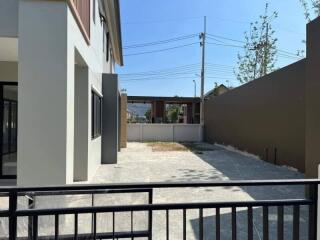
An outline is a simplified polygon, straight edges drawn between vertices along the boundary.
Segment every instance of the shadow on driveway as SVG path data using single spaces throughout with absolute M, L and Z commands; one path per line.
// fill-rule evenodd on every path
M 213 167 L 209 171 L 205 170 L 196 170 L 184 168 L 178 169 L 179 173 L 173 177 L 173 181 L 196 181 L 200 179 L 210 181 L 217 181 L 217 179 L 226 180 L 256 180 L 279 179 L 300 179 L 305 178 L 303 174 L 291 170 L 286 167 L 274 165 L 251 156 L 242 154 L 228 150 L 222 147 L 214 146 L 214 149 L 207 150 L 204 148 L 197 150 L 197 146 L 190 149 L 203 161 Z M 255 187 L 251 186 L 249 187 L 240 187 L 240 189 L 248 194 L 255 200 L 301 199 L 305 197 L 305 186 L 267 186 Z M 248 222 L 247 213 L 247 209 L 241 208 L 237 208 L 237 239 L 248 239 L 247 232 L 247 226 Z M 226 211 L 220 215 L 221 227 L 221 239 L 232 239 L 231 222 L 231 209 L 225 209 Z M 253 209 L 253 231 L 254 239 L 263 239 L 262 207 Z M 215 239 L 216 230 L 215 227 L 215 210 L 210 209 L 214 214 L 204 217 L 204 239 Z M 291 206 L 284 209 L 284 239 L 292 239 L 292 230 L 293 209 Z M 277 239 L 277 207 L 269 207 L 269 239 Z M 308 207 L 302 206 L 300 209 L 300 239 L 307 239 L 308 233 Z M 196 239 L 199 239 L 199 218 L 189 220 L 191 224 Z M 239 189 L 230 187 L 224 187 L 232 191 L 239 191 Z M 209 188 L 205 191 L 214 191 Z

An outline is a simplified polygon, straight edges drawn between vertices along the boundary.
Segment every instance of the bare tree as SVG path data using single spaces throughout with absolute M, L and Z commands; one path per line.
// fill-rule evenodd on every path
M 311 21 L 313 16 L 320 16 L 320 0 L 300 0 L 301 3 L 304 9 L 304 14 L 307 21 L 309 22 Z
M 238 54 L 238 68 L 236 74 L 237 78 L 241 83 L 245 83 L 255 79 L 263 76 L 274 70 L 275 68 L 277 49 L 276 45 L 277 39 L 275 36 L 275 32 L 272 28 L 271 22 L 278 16 L 278 12 L 274 12 L 269 16 L 268 9 L 268 4 L 266 4 L 264 14 L 260 16 L 258 21 L 256 21 L 250 25 L 250 31 L 244 33 L 245 41 L 243 48 L 244 48 L 244 54 Z

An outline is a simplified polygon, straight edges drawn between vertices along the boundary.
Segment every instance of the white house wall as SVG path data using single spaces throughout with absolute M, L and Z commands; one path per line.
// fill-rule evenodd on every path
M 74 81 L 78 81 L 74 77 L 74 55 L 75 49 L 77 50 L 85 62 L 89 70 L 88 89 L 88 114 L 88 146 L 87 180 L 91 178 L 101 163 L 101 137 L 91 140 L 91 90 L 92 88 L 102 95 L 102 78 L 101 74 L 104 70 L 105 60 L 105 52 L 103 52 L 103 31 L 98 12 L 98 4 L 96 4 L 96 20 L 94 24 L 92 14 L 92 10 L 90 11 L 91 17 L 90 16 L 91 22 L 90 45 L 87 44 L 78 26 L 70 9 L 68 9 L 68 71 L 68 81 L 69 85 L 68 89 L 68 105 L 73 106 L 72 102 L 73 102 Z M 72 111 L 68 111 L 68 124 L 71 128 L 68 128 L 68 135 L 72 137 L 69 140 L 71 143 L 73 134 L 74 127 L 73 126 L 74 120 L 72 114 L 75 112 L 71 110 Z M 71 151 L 69 153 L 71 159 Z M 69 148 L 72 152 L 73 149 Z M 72 164 L 70 160 L 69 164 Z
M 105 62 L 106 57 L 103 51 L 103 30 L 100 22 L 98 8 L 96 3 L 96 20 L 94 24 L 91 16 L 91 22 L 90 45 L 87 44 L 66 2 L 62 1 L 48 1 L 42 0 L 36 1 L 24 0 L 20 1 L 19 14 L 19 106 L 18 119 L 19 123 L 18 140 L 18 185 L 40 185 L 67 184 L 77 180 L 74 174 L 74 164 L 78 163 L 73 159 L 78 154 L 74 139 L 79 132 L 75 133 L 75 124 L 81 115 L 75 115 L 75 85 L 77 80 L 75 76 L 75 64 L 84 66 L 88 68 L 87 91 L 87 96 L 83 96 L 88 100 L 87 134 L 82 133 L 88 140 L 88 146 L 87 163 L 82 162 L 88 177 L 81 177 L 81 181 L 90 179 L 101 162 L 101 138 L 91 139 L 91 89 L 93 88 L 102 95 L 102 79 L 101 74 L 106 70 L 113 71 L 107 67 L 114 65 Z M 75 62 L 76 52 L 81 56 L 83 62 Z
M 18 133 L 18 148 L 17 177 L 18 185 L 30 185 L 34 186 L 41 185 L 64 184 L 73 181 L 72 171 L 73 155 L 73 144 L 70 140 L 71 136 L 70 125 L 66 121 L 68 112 L 73 111 L 73 102 L 69 102 L 70 83 L 67 73 L 69 73 L 67 62 L 68 51 L 67 38 L 67 13 L 68 9 L 66 3 L 58 1 L 20 1 L 19 8 L 19 57 L 18 74 L 19 78 L 18 95 L 19 108 L 18 115 L 19 128 Z

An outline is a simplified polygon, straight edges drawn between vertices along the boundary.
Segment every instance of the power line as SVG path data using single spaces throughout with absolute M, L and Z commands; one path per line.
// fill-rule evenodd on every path
M 141 73 L 159 72 L 165 71 L 169 71 L 179 69 L 186 68 L 190 68 L 198 66 L 200 66 L 200 63 L 196 63 L 192 64 L 182 65 L 179 66 L 168 68 L 159 69 L 146 71 L 140 72 L 129 73 L 123 74 L 119 74 L 122 75 Z M 214 63 L 206 62 L 206 65 L 209 66 L 215 67 L 228 68 L 233 68 L 233 66 L 229 65 L 218 64 Z
M 145 43 L 129 45 L 124 47 L 124 49 L 130 49 L 135 48 L 148 47 L 161 44 L 165 44 L 184 40 L 192 38 L 198 35 L 196 34 L 189 34 L 191 35 L 186 35 L 174 38 L 172 38 L 164 40 Z M 218 35 L 207 33 L 207 37 L 208 39 L 216 41 L 217 42 L 207 42 L 208 44 L 213 45 L 227 47 L 240 48 L 244 48 L 244 46 L 237 45 L 233 44 L 230 44 L 224 41 L 220 40 L 221 39 L 234 42 L 245 44 L 245 42 L 240 40 L 235 39 L 219 35 Z M 195 43 L 181 45 L 163 49 L 149 51 L 127 54 L 123 56 L 132 56 L 148 54 L 159 52 L 167 51 L 179 48 L 190 46 L 199 43 L 197 42 L 193 42 Z M 278 49 L 279 55 L 281 57 L 289 59 L 301 59 L 301 57 L 294 53 L 292 53 L 288 51 L 280 49 Z
M 228 44 L 223 44 L 210 42 L 206 42 L 211 45 L 222 46 L 228 47 L 241 48 L 245 48 L 243 46 Z
M 298 56 L 299 57 L 296 53 L 292 53 L 284 50 L 279 49 L 276 51 L 283 53 L 284 54 L 291 55 L 297 57 Z
M 232 68 L 235 66 L 221 64 L 217 64 L 208 62 L 206 62 L 206 65 L 214 66 L 221 67 Z
M 124 46 L 123 49 L 127 49 L 136 48 L 152 46 L 156 45 L 169 43 L 173 42 L 180 41 L 196 37 L 199 34 L 189 34 L 191 35 L 179 36 L 181 37 L 172 38 L 164 40 L 151 42 L 143 43 L 139 44 L 135 44 Z
M 130 79 L 135 78 L 152 77 L 162 77 L 169 76 L 186 75 L 190 75 L 194 76 L 195 72 L 193 69 L 192 72 L 182 72 L 172 73 L 156 74 L 140 75 L 127 76 L 124 78 Z
M 212 40 L 219 41 L 220 43 L 224 43 L 226 44 L 220 46 L 226 46 L 228 45 L 232 47 L 244 48 L 243 46 L 231 45 L 219 40 L 218 38 L 226 40 L 240 43 L 245 44 L 246 42 L 239 40 L 226 37 L 212 34 L 207 33 L 209 34 L 208 38 Z M 279 52 L 281 52 L 288 55 L 291 55 L 292 57 L 301 58 L 295 53 L 290 52 L 285 50 L 279 49 L 276 50 Z M 210 44 L 218 45 L 218 43 L 212 43 Z M 211 37 L 212 36 L 214 37 Z
M 140 78 L 126 79 L 122 79 L 120 80 L 126 82 L 137 81 L 148 81 L 165 80 L 171 80 L 188 79 L 194 79 L 194 77 L 192 76 L 178 76 L 176 77 L 150 77 Z M 224 79 L 231 80 L 235 79 L 235 77 L 233 76 L 218 76 L 208 75 L 207 78 L 217 79 L 221 79 L 226 80 Z
M 146 71 L 140 72 L 129 73 L 121 74 L 118 75 L 133 75 L 137 74 L 154 73 L 162 72 L 173 71 L 179 69 L 193 68 L 201 64 L 199 63 L 195 63 L 193 64 L 181 65 L 179 66 L 168 68 L 159 69 Z
M 159 52 L 167 51 L 179 48 L 181 48 L 197 44 L 199 44 L 199 42 L 195 42 L 193 43 L 182 45 L 177 46 L 169 48 L 162 49 L 150 51 L 142 52 L 135 53 L 131 54 L 127 54 L 123 56 L 132 56 L 141 55 L 154 53 Z
M 218 38 L 230 41 L 241 43 L 246 43 L 243 41 L 234 39 L 222 36 L 211 34 L 208 33 L 209 37 L 207 38 L 214 38 L 212 39 Z
M 299 60 L 303 58 L 297 55 L 295 55 L 291 53 L 291 55 L 282 53 L 280 52 L 283 51 L 278 49 L 279 53 L 276 54 L 280 57 L 281 57 L 294 60 Z M 217 43 L 207 42 L 208 44 L 212 45 L 228 47 L 239 48 L 245 49 L 245 47 L 243 46 L 227 44 L 221 44 Z
M 172 74 L 156 75 L 151 75 L 139 76 L 135 76 L 124 78 L 119 78 L 122 80 L 140 80 L 148 78 L 148 79 L 150 78 L 154 79 L 161 78 L 173 78 L 184 77 L 182 78 L 188 77 L 195 78 L 195 76 L 194 72 L 192 73 L 176 73 Z M 213 72 L 209 72 L 209 74 L 223 74 L 225 78 L 227 76 L 229 76 L 228 77 L 232 75 L 227 75 L 228 74 L 233 74 L 233 72 L 223 72 L 215 71 Z
M 195 20 L 199 20 L 203 18 L 202 16 L 195 16 L 193 17 L 176 18 L 172 19 L 157 19 L 145 21 L 131 22 L 122 22 L 122 24 L 129 24 L 127 25 L 136 24 L 147 24 L 156 23 L 173 22 L 177 22 Z M 235 23 L 248 25 L 252 23 L 251 21 L 241 19 L 219 18 L 215 16 L 209 16 L 207 15 L 208 18 L 213 19 L 216 21 L 225 22 L 231 22 Z M 278 24 L 276 24 L 278 30 L 286 32 L 288 32 L 301 36 L 303 36 L 304 33 L 295 31 L 295 30 L 284 27 Z
M 122 74 L 120 74 L 121 79 L 126 79 L 144 77 L 148 76 L 149 77 L 167 76 L 184 75 L 195 75 L 200 72 L 200 66 L 192 66 L 194 67 L 183 68 L 179 68 L 167 71 L 153 71 L 136 73 Z M 205 68 L 207 72 L 214 73 L 221 73 L 225 74 L 229 73 L 233 73 L 233 68 L 229 68 L 212 66 L 206 66 Z
M 156 75 L 172 74 L 181 73 L 193 73 L 198 70 L 200 70 L 200 66 L 195 66 L 191 68 L 179 69 L 169 71 L 151 72 L 147 72 L 123 74 L 118 74 L 122 77 L 130 77 L 135 76 Z M 205 69 L 209 71 L 216 71 L 225 72 L 229 72 L 233 70 L 233 68 L 222 68 L 218 67 L 206 66 Z
M 168 22 L 176 22 L 188 20 L 195 20 L 204 18 L 202 17 L 186 17 L 184 18 L 180 18 L 164 19 L 159 19 L 143 21 L 131 22 L 122 22 L 122 24 L 132 25 L 141 24 L 159 23 Z

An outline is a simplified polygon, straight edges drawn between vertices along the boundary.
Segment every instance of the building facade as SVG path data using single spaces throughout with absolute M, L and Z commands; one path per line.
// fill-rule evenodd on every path
M 114 0 L 0 0 L 0 98 L 1 104 L 0 155 L 0 178 L 17 178 L 17 185 L 51 185 L 68 184 L 77 181 L 86 181 L 91 178 L 100 164 L 106 162 L 108 152 L 102 152 L 102 144 L 114 145 L 110 141 L 118 142 L 117 137 L 113 140 L 108 139 L 107 134 L 104 130 L 113 127 L 117 129 L 118 109 L 118 79 L 115 73 L 115 64 L 123 65 L 122 53 L 119 2 Z M 105 110 L 110 112 L 111 117 L 104 118 L 103 114 Z M 104 92 L 105 89 L 111 89 L 114 93 Z M 113 102 L 115 106 L 110 106 L 109 102 Z M 116 152 L 118 147 L 110 150 Z

